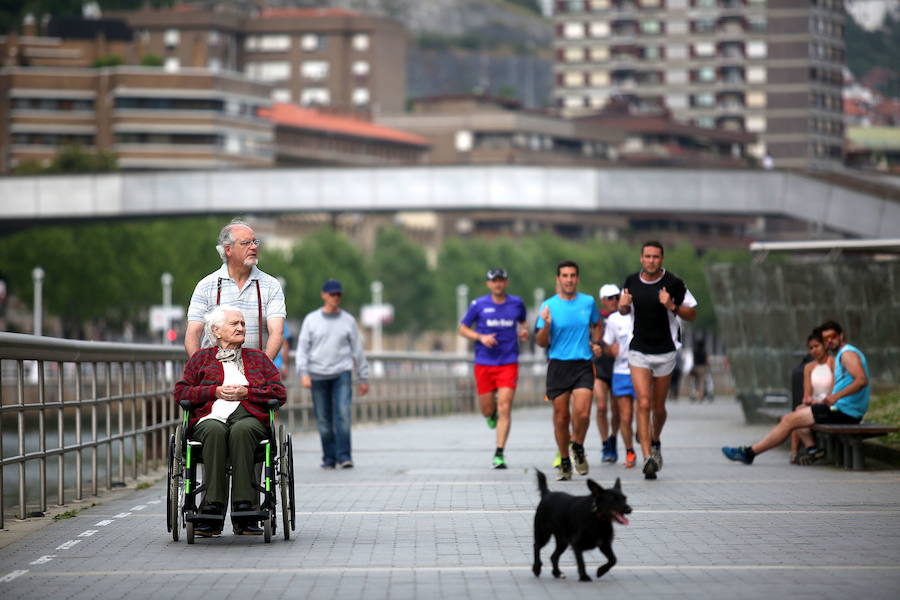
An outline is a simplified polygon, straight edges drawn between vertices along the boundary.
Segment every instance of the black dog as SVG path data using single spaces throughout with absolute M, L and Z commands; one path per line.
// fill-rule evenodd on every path
M 618 562 L 612 548 L 614 533 L 612 523 L 613 519 L 624 525 L 630 524 L 625 515 L 633 512 L 621 490 L 621 484 L 618 477 L 613 488 L 606 490 L 589 478 L 586 483 L 592 494 L 585 496 L 573 496 L 566 493 L 549 491 L 545 475 L 538 469 L 537 476 L 541 499 L 534 518 L 534 555 L 533 574 L 540 577 L 541 569 L 540 550 L 549 540 L 552 534 L 556 540 L 556 547 L 551 557 L 554 578 L 563 576 L 559 568 L 559 558 L 570 544 L 576 557 L 580 581 L 591 581 L 585 570 L 582 552 L 598 547 L 609 562 L 597 568 L 597 578 L 601 577 Z

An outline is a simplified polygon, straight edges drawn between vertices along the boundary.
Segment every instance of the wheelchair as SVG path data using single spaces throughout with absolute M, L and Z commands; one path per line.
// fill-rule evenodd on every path
M 258 444 L 255 457 L 257 477 L 252 485 L 263 495 L 259 510 L 231 512 L 231 518 L 240 517 L 262 521 L 264 542 L 269 543 L 276 532 L 278 518 L 276 486 L 280 493 L 282 526 L 284 539 L 289 541 L 291 531 L 295 530 L 294 472 L 291 435 L 282 423 L 277 427 L 278 436 L 275 444 L 275 414 L 279 406 L 278 399 L 268 401 L 269 421 L 267 437 Z M 195 540 L 194 529 L 196 524 L 202 522 L 218 525 L 224 525 L 225 515 L 213 515 L 200 513 L 198 500 L 206 488 L 205 482 L 198 480 L 198 464 L 203 464 L 202 443 L 189 438 L 189 418 L 192 407 L 190 401 L 180 401 L 183 413 L 181 422 L 169 439 L 168 449 L 167 510 L 167 528 L 175 542 L 180 540 L 181 530 L 185 530 L 187 544 L 193 544 Z M 230 465 L 227 476 L 232 476 Z

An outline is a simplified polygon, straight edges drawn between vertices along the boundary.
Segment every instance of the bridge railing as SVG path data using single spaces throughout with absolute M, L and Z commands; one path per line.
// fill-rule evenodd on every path
M 167 440 L 179 420 L 179 410 L 172 397 L 173 384 L 180 376 L 187 358 L 181 346 L 85 342 L 0 332 L 0 529 L 8 506 L 16 507 L 14 515 L 20 519 L 46 511 L 50 497 L 61 506 L 121 485 L 165 464 Z M 369 395 L 354 398 L 354 419 L 356 423 L 472 411 L 476 404 L 470 357 L 465 355 L 385 352 L 367 355 L 371 368 Z M 310 392 L 301 387 L 295 374 L 287 377 L 288 399 L 281 416 L 292 430 L 310 430 L 316 426 Z M 526 356 L 521 362 L 516 406 L 542 402 L 545 359 Z

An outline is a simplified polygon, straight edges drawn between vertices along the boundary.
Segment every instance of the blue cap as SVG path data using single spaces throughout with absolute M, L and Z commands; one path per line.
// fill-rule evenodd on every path
M 335 279 L 329 279 L 324 282 L 322 288 L 322 292 L 329 293 L 342 292 L 342 286 L 341 282 Z

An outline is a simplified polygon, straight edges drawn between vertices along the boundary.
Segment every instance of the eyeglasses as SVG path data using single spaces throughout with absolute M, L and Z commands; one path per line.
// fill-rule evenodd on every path
M 245 248 L 251 245 L 255 247 L 260 247 L 262 243 L 260 239 L 255 239 L 251 240 L 244 240 L 236 243 L 241 246 Z
M 498 268 L 496 269 L 491 269 L 487 271 L 486 278 L 489 280 L 493 280 L 498 278 L 503 279 L 508 279 L 508 273 L 503 269 Z
M 619 300 L 620 299 L 620 295 L 616 294 L 618 295 L 614 295 L 605 297 L 607 299 L 615 300 Z

